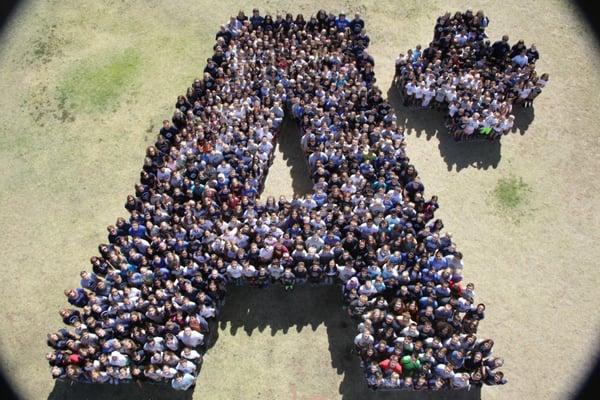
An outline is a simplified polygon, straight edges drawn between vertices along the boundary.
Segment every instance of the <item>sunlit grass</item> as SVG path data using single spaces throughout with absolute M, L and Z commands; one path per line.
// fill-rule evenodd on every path
M 123 93 L 125 88 L 129 86 L 134 78 L 141 64 L 141 59 L 138 53 L 133 49 L 126 49 L 99 62 L 92 58 L 84 61 L 69 73 L 58 88 L 58 98 L 64 103 L 84 111 L 106 111 L 108 107 L 115 105 Z

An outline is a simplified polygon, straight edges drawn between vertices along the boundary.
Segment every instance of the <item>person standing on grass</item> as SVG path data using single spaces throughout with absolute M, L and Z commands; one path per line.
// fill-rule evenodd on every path
M 286 291 L 293 291 L 294 289 L 295 284 L 296 280 L 294 273 L 292 271 L 291 267 L 286 267 L 280 279 L 283 286 Z
M 176 390 L 180 390 L 184 391 L 187 390 L 195 384 L 196 379 L 193 375 L 189 373 L 177 372 L 174 378 L 172 379 L 171 384 L 172 388 Z
M 359 353 L 363 350 L 367 348 L 372 346 L 374 342 L 374 338 L 370 331 L 366 330 L 365 330 L 361 333 L 360 333 L 355 337 L 354 342 L 356 349 Z
M 233 259 L 227 268 L 226 272 L 231 281 L 237 286 L 240 286 L 242 283 L 242 279 L 243 269 L 240 264 L 238 264 L 237 260 Z
M 391 355 L 390 358 L 384 360 L 379 363 L 379 365 L 383 372 L 384 376 L 389 376 L 393 373 L 400 375 L 402 375 L 402 367 L 398 360 L 398 357 L 395 355 Z
M 47 356 L 54 376 L 85 382 L 121 383 L 136 378 L 168 383 L 182 391 L 193 386 L 210 326 L 223 306 L 228 282 L 266 287 L 271 279 L 281 281 L 286 291 L 292 291 L 296 283 L 330 281 L 339 273 L 344 304 L 359 326 L 356 344 L 369 385 L 418 390 L 431 378 L 433 386 L 464 385 L 464 374 L 487 384 L 505 383 L 498 359 L 491 358 L 493 342 L 474 337 L 483 313 L 460 285 L 462 265 L 447 254 L 457 254 L 451 236 L 441 232 L 444 224 L 434 218 L 438 199 L 425 202 L 419 175 L 405 153 L 404 132 L 397 124 L 390 107 L 375 84 L 372 58 L 365 50 L 369 40 L 360 24 L 321 12 L 307 24 L 302 16 L 272 19 L 255 11 L 250 22 L 244 15 L 229 22 L 219 33 L 215 50 L 202 76 L 178 99 L 172 121 L 166 121 L 154 145 L 148 148 L 139 182 L 124 206 L 130 214 L 108 229 L 108 243 L 98 246 L 99 255 L 91 258 L 93 274 L 81 273 L 81 288 L 66 293 L 73 307 L 60 313 L 71 332 L 65 330 L 47 337 L 53 352 Z M 422 53 L 420 47 L 410 51 L 400 67 L 401 83 L 414 82 L 429 106 L 434 95 L 426 91 L 444 87 L 444 98 L 456 104 L 454 123 L 464 116 L 486 124 L 510 115 L 512 102 L 524 87 L 514 72 L 505 74 L 511 101 L 486 94 L 497 90 L 495 81 L 487 87 L 480 73 L 473 71 L 470 46 L 482 33 L 479 16 L 469 12 L 447 17 L 437 41 Z M 313 194 L 295 195 L 292 201 L 259 198 L 273 154 L 274 140 L 281 132 L 282 104 L 294 104 L 314 186 Z M 480 100 L 463 93 L 464 88 L 485 93 Z M 447 377 L 434 379 L 437 363 L 450 368 L 439 373 Z M 451 57 L 452 69 L 441 63 L 442 53 Z M 384 380 L 378 363 L 386 360 L 386 374 Z M 472 352 L 479 352 L 481 360 L 469 359 Z M 248 53 L 243 43 L 257 44 Z M 519 71 L 529 72 L 529 63 Z
M 177 334 L 177 338 L 186 346 L 192 348 L 196 348 L 204 343 L 204 335 L 198 332 L 193 330 L 188 326 L 182 331 Z
M 360 295 L 358 299 L 355 300 L 350 303 L 348 308 L 348 312 L 351 317 L 356 320 L 360 320 L 363 314 L 370 310 L 371 307 L 368 301 L 368 297 L 365 295 Z

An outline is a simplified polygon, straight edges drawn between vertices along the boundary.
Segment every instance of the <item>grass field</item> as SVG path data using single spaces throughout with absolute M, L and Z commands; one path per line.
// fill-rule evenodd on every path
M 44 359 L 46 333 L 61 326 L 57 310 L 67 303 L 62 291 L 77 284 L 79 271 L 89 265 L 87 260 L 106 239 L 104 227 L 126 212 L 122 206 L 137 179 L 146 146 L 153 142 L 162 119 L 171 116 L 175 100 L 201 72 L 212 47 L 217 27 L 242 7 L 248 14 L 255 5 L 263 11 L 289 10 L 310 15 L 319 9 L 361 11 L 367 24 L 378 82 L 409 132 L 409 152 L 430 194 L 439 194 L 442 208 L 439 213 L 465 255 L 465 279 L 475 282 L 477 298 L 488 305 L 479 334 L 495 339 L 495 352 L 505 358 L 506 387 L 482 389 L 482 399 L 564 399 L 576 391 L 596 355 L 600 322 L 597 302 L 600 280 L 598 235 L 600 219 L 596 209 L 600 204 L 600 135 L 597 130 L 600 86 L 598 47 L 588 27 L 570 3 L 561 1 L 359 1 L 251 1 L 64 1 L 42 0 L 21 4 L 0 39 L 0 125 L 0 219 L 1 233 L 0 336 L 2 367 L 25 399 L 145 398 L 171 398 L 172 393 L 156 387 L 95 388 L 54 384 Z M 343 317 L 337 293 L 325 290 L 299 294 L 293 301 L 276 290 L 265 292 L 241 292 L 230 295 L 218 333 L 219 339 L 206 356 L 196 389 L 180 398 L 211 399 L 368 399 L 357 368 L 357 360 L 348 354 L 348 341 L 355 328 Z M 535 42 L 541 54 L 538 70 L 550 73 L 550 83 L 533 108 L 518 113 L 516 131 L 498 143 L 455 143 L 445 135 L 441 115 L 404 109 L 390 86 L 396 53 L 430 41 L 435 18 L 446 10 L 455 11 L 468 7 L 484 9 L 491 22 L 488 33 L 493 41 L 506 32 L 512 40 Z M 265 193 L 277 195 L 306 189 L 295 143 L 283 142 L 268 178 Z M 438 395 L 420 398 L 460 398 Z

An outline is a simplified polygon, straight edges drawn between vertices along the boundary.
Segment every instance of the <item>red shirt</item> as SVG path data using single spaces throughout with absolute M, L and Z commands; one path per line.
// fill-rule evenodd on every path
M 392 369 L 390 366 L 391 359 L 387 359 L 379 363 L 379 365 L 383 370 L 387 371 L 391 369 L 394 373 L 395 372 L 399 374 L 402 374 L 402 368 L 399 362 L 397 362 L 395 366 Z
M 71 364 L 78 364 L 81 362 L 81 358 L 79 354 L 71 354 L 68 358 L 68 362 Z
M 289 251 L 286 246 L 281 243 L 278 242 L 274 244 L 274 252 L 280 259 L 283 255 L 284 254 L 289 252 Z
M 232 196 L 228 201 L 228 203 L 229 207 L 233 209 L 234 208 L 238 205 L 240 204 L 241 200 L 240 198 L 236 196 Z
M 460 282 L 456 282 L 451 280 L 450 282 L 449 280 L 449 287 L 456 292 L 459 297 L 462 296 L 463 290 L 462 286 L 461 286 Z

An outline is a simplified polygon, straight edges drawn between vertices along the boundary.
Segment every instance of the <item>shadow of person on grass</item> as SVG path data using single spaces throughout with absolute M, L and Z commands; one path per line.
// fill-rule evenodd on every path
M 140 382 L 135 382 L 117 385 L 105 384 L 100 384 L 80 383 L 67 380 L 56 380 L 53 390 L 48 396 L 48 400 L 101 400 L 105 399 L 118 400 L 145 400 L 149 399 L 156 400 L 192 400 L 195 387 L 195 385 L 185 391 L 174 390 L 168 383 Z M 209 333 L 205 339 L 205 347 L 201 353 L 204 353 L 213 347 L 218 339 L 219 326 L 217 321 L 211 320 L 209 323 Z M 203 364 L 201 361 L 197 366 L 198 375 L 200 376 Z
M 185 391 L 178 391 L 171 388 L 171 386 L 165 383 L 150 383 L 146 382 L 138 384 L 134 383 L 121 384 L 117 385 L 102 384 L 79 383 L 66 380 L 56 380 L 53 390 L 48 396 L 48 400 L 103 400 L 107 399 L 116 400 L 144 400 L 148 399 L 157 400 L 191 400 L 193 395 L 194 388 L 193 387 Z
M 290 117 L 290 112 L 286 112 L 286 115 L 282 123 L 280 135 L 278 139 L 278 145 L 285 161 L 287 166 L 290 167 L 290 172 L 292 180 L 292 186 L 294 193 L 302 196 L 312 191 L 313 184 L 307 161 L 304 153 L 300 144 L 301 134 L 298 124 Z
M 228 328 L 232 336 L 243 334 L 250 336 L 257 330 L 263 333 L 267 328 L 273 337 L 279 330 L 286 334 L 291 328 L 299 332 L 308 327 L 314 331 L 323 323 L 326 328 L 331 362 L 331 366 L 323 365 L 323 368 L 334 368 L 338 375 L 343 375 L 339 388 L 339 393 L 344 400 L 384 399 L 417 400 L 481 400 L 480 389 L 476 388 L 469 391 L 414 392 L 393 390 L 375 392 L 368 389 L 357 355 L 351 353 L 356 332 L 356 323 L 350 319 L 343 308 L 341 292 L 337 286 L 307 286 L 295 288 L 293 293 L 285 292 L 281 286 L 275 286 L 268 289 L 257 289 L 245 287 L 229 287 L 227 299 L 219 317 L 219 323 L 211 324 L 211 333 L 206 345 L 210 349 L 214 345 L 218 337 L 219 324 L 222 331 Z M 133 383 L 116 385 L 75 383 L 58 379 L 47 400 L 71 399 L 84 400 L 108 399 L 115 400 L 140 400 L 145 399 L 162 400 L 192 400 L 194 388 L 184 392 L 173 390 L 168 384 L 146 383 L 139 384 Z
M 273 336 L 280 331 L 286 334 L 291 328 L 299 332 L 308 327 L 314 331 L 322 324 L 326 326 L 331 363 L 330 367 L 335 369 L 338 375 L 343 375 L 339 388 L 339 393 L 344 400 L 375 399 L 456 400 L 480 400 L 480 388 L 464 391 L 412 392 L 395 390 L 374 392 L 368 389 L 357 355 L 352 354 L 353 340 L 356 334 L 356 323 L 352 321 L 343 308 L 341 292 L 337 286 L 307 286 L 295 288 L 293 293 L 285 292 L 281 286 L 275 286 L 268 289 L 254 289 L 246 287 L 230 287 L 227 300 L 219 318 L 221 330 L 229 329 L 229 333 L 233 336 L 243 334 L 250 336 L 256 331 L 261 332 L 267 331 Z M 329 368 L 325 364 L 322 368 Z
M 309 326 L 314 332 L 322 323 L 326 326 L 331 365 L 342 378 L 338 392 L 344 400 L 382 399 L 449 400 L 480 400 L 480 388 L 464 391 L 414 392 L 396 390 L 375 392 L 368 389 L 357 355 L 352 354 L 353 340 L 356 334 L 356 323 L 350 319 L 343 308 L 341 292 L 337 286 L 312 286 L 297 287 L 293 293 L 286 292 L 279 285 L 263 290 L 229 285 L 226 301 L 218 320 L 210 323 L 210 333 L 206 340 L 206 347 L 209 352 L 218 340 L 220 330 L 228 329 L 232 336 L 243 334 L 250 336 L 257 330 L 263 332 L 268 329 L 272 336 L 279 332 L 287 333 L 291 328 L 299 332 Z M 167 383 L 131 383 L 118 385 L 77 383 L 64 380 L 57 380 L 47 400 L 72 399 L 91 399 L 138 400 L 147 399 L 192 400 L 194 387 L 185 392 L 173 390 Z M 454 159 L 454 164 L 462 166 L 457 160 L 464 149 L 465 144 L 456 143 L 443 131 L 441 135 L 438 130 L 443 127 L 441 113 L 423 113 L 417 118 L 411 114 L 419 114 L 389 100 L 392 105 L 405 113 L 397 113 L 401 124 L 413 124 L 406 129 L 415 129 L 418 137 L 424 134 L 429 141 L 436 134 L 440 140 L 440 151 L 448 157 Z M 300 147 L 300 135 L 295 123 L 287 116 L 279 142 L 284 159 L 291 168 L 294 192 L 301 194 L 310 192 L 312 185 L 304 155 Z M 484 149 L 489 148 L 490 143 L 481 143 Z M 448 138 L 452 146 L 448 145 L 444 138 Z
M 413 134 L 418 138 L 424 136 L 428 142 L 435 136 L 439 142 L 438 147 L 440 154 L 447 165 L 447 170 L 452 171 L 455 167 L 457 172 L 468 167 L 474 167 L 480 169 L 496 168 L 501 158 L 501 140 L 488 141 L 486 140 L 478 141 L 456 142 L 448 132 L 444 123 L 444 115 L 442 111 L 413 109 L 403 105 L 402 100 L 397 88 L 392 84 L 387 93 L 388 101 L 396 113 L 398 126 L 404 127 L 406 134 Z M 526 115 L 522 118 L 516 117 L 521 133 L 525 130 L 533 118 L 533 111 L 529 120 Z M 532 108 L 522 110 L 533 110 Z
M 513 114 L 515 117 L 515 122 L 511 131 L 513 133 L 520 133 L 520 135 L 524 135 L 528 128 L 531 123 L 533 122 L 535 114 L 534 107 L 524 108 L 520 106 L 515 106 L 517 107 L 513 107 Z

